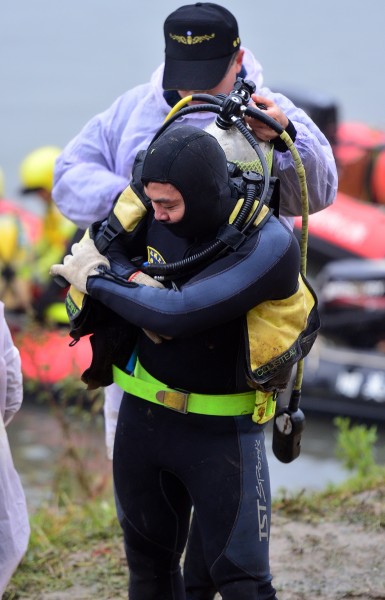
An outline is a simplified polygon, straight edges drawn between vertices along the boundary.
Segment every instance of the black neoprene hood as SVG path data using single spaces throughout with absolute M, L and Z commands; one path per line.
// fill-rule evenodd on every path
M 185 214 L 180 222 L 166 225 L 177 234 L 185 237 L 204 238 L 210 235 L 214 235 L 219 228 L 228 218 L 234 206 L 234 201 L 231 197 L 231 192 L 226 157 L 221 147 L 215 138 L 201 129 L 191 126 L 173 126 L 168 129 L 148 148 L 143 166 L 142 181 L 145 185 L 150 182 L 169 183 L 175 186 L 181 194 L 185 203 Z

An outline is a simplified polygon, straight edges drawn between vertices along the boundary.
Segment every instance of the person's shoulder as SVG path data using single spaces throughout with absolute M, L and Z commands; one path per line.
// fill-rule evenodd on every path
M 243 51 L 244 49 L 243 63 L 247 74 L 247 78 L 253 81 L 258 89 L 262 87 L 263 83 L 263 68 L 261 64 L 254 55 L 249 49 L 242 46 Z
M 145 110 L 148 106 L 151 111 L 156 106 L 165 102 L 163 98 L 163 89 L 161 83 L 161 77 L 163 70 L 163 65 L 160 65 L 152 75 L 150 79 L 143 83 L 139 83 L 128 89 L 118 96 L 104 113 L 104 117 L 108 115 L 113 120 L 118 113 L 126 114 L 140 111 Z
M 151 89 L 151 85 L 150 81 L 145 83 L 139 84 L 127 90 L 117 97 L 112 106 L 115 106 L 128 103 L 137 102 L 147 96 Z
M 120 127 L 127 123 L 127 116 L 131 115 L 143 106 L 150 92 L 150 83 L 146 83 L 144 84 L 140 84 L 124 92 L 114 100 L 112 104 L 105 110 L 94 117 L 93 121 L 97 120 L 116 127 L 118 123 Z

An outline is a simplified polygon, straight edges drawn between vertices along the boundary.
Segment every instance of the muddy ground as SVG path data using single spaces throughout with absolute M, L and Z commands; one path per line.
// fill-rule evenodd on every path
M 274 511 L 271 533 L 271 566 L 279 600 L 341 600 L 345 599 L 366 600 L 385 600 L 385 484 L 382 489 L 361 493 L 352 498 L 337 500 L 334 508 L 326 512 L 322 509 L 318 515 L 311 511 L 300 516 L 291 515 L 279 507 Z M 127 598 L 124 590 L 111 592 L 101 583 L 89 589 L 78 584 L 64 592 L 43 593 L 32 600 L 91 600 L 96 597 L 100 600 L 114 600 Z M 79 557 L 74 557 L 75 573 L 80 576 Z
M 345 599 L 374 600 L 385 599 L 385 573 L 384 569 L 385 559 L 385 529 L 366 528 L 361 524 L 327 521 L 316 523 L 293 522 L 279 516 L 274 521 L 272 528 L 272 538 L 271 565 L 279 600 L 340 600 Z

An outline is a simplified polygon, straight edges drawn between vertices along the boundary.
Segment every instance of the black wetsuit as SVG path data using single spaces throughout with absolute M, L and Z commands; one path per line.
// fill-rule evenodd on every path
M 201 533 L 205 562 L 213 582 L 213 592 L 207 595 L 207 581 L 203 597 L 195 576 L 186 583 L 188 598 L 211 598 L 217 589 L 224 599 L 268 600 L 276 598 L 269 571 L 268 554 L 270 511 L 270 490 L 264 443 L 263 427 L 252 422 L 251 416 L 217 417 L 178 413 L 126 394 L 123 399 L 115 438 L 114 477 L 117 495 L 124 514 L 122 522 L 130 574 L 129 593 L 130 600 L 186 598 L 178 564 L 187 540 L 191 505 L 194 505 L 195 525 Z M 245 376 L 244 313 L 253 306 L 268 298 L 280 298 L 292 294 L 296 288 L 298 275 L 298 246 L 291 233 L 272 216 L 260 233 L 252 234 L 242 248 L 216 261 L 183 285 L 181 291 L 124 286 L 100 277 L 89 278 L 88 292 L 135 324 L 172 337 L 156 345 L 142 332 L 139 337 L 138 358 L 145 369 L 170 387 L 209 394 L 232 393 L 249 390 Z M 181 257 L 187 253 L 187 244 L 179 238 L 173 240 L 164 226 L 155 223 L 149 229 L 147 242 L 167 263 Z M 188 552 L 188 564 L 202 559 L 193 552 Z
M 129 568 L 129 600 L 209 600 L 218 590 L 224 600 L 276 600 L 269 567 L 270 491 L 263 427 L 253 422 L 250 414 L 230 417 L 180 413 L 125 392 L 120 410 L 114 446 L 114 479 Z M 246 377 L 245 314 L 262 301 L 289 297 L 297 290 L 299 267 L 299 248 L 294 236 L 275 217 L 271 217 L 260 231 L 254 229 L 238 248 L 202 267 L 194 274 L 175 281 L 176 285 L 163 289 L 121 283 L 102 276 L 90 277 L 87 282 L 87 292 L 134 325 L 172 338 L 155 345 L 141 330 L 138 341 L 138 361 L 151 376 L 173 388 L 204 394 L 233 394 L 250 390 Z M 138 237 L 141 243 L 134 248 L 151 261 L 169 263 L 184 258 L 199 249 L 191 238 L 175 235 L 173 229 L 153 221 L 153 214 L 151 209 Z M 184 564 L 190 573 L 184 580 L 181 574 L 180 561 L 188 536 L 192 505 L 194 509 L 194 536 Z M 119 250 L 111 248 L 110 257 L 116 262 L 120 260 Z M 211 577 L 212 587 L 208 589 L 206 573 Z

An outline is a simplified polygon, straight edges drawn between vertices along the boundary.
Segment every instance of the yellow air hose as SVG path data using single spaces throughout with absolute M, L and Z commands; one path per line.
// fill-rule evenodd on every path
M 191 95 L 184 98 L 183 98 L 176 104 L 174 106 L 170 111 L 166 117 L 165 121 L 163 122 L 166 122 L 175 114 L 186 104 L 191 101 L 192 101 L 193 97 L 192 95 Z

